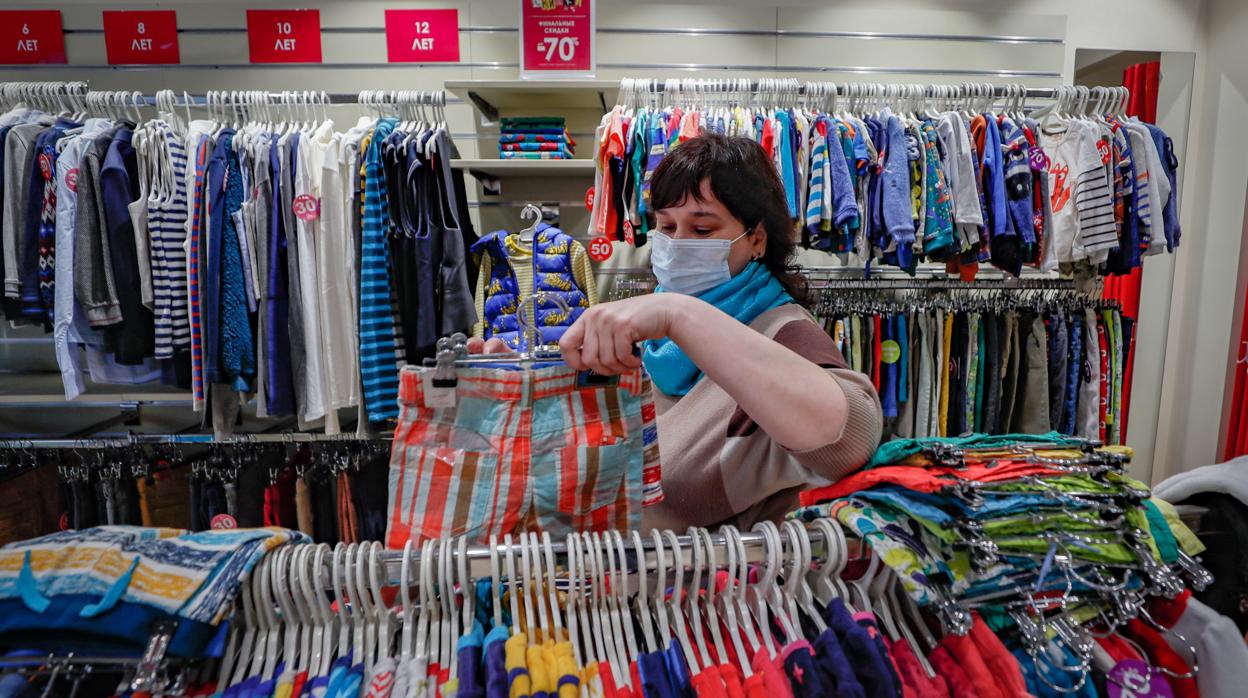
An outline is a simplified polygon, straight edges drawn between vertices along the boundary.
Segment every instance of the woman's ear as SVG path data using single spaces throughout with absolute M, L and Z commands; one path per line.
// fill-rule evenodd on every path
M 750 242 L 751 248 L 751 259 L 756 261 L 762 259 L 765 255 L 768 237 L 766 231 L 761 221 L 751 232 L 746 239 Z

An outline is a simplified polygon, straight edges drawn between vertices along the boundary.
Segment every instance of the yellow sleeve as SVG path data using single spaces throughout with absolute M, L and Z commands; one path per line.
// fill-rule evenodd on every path
M 492 268 L 492 259 L 489 254 L 482 254 L 474 302 L 478 321 L 473 325 L 472 337 L 484 338 L 484 332 L 486 320 L 485 315 L 485 300 Z
M 596 279 L 592 265 L 584 246 L 579 241 L 573 241 L 571 248 L 571 264 L 573 273 L 578 285 L 584 291 L 590 306 L 598 304 L 598 294 L 596 284 Z

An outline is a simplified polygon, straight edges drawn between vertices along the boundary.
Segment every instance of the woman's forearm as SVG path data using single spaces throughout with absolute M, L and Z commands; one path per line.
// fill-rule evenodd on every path
M 684 296 L 676 305 L 670 321 L 669 336 L 712 381 L 724 389 L 773 440 L 790 450 L 799 451 L 820 447 L 837 439 L 842 432 L 847 417 L 848 403 L 842 386 L 824 369 L 703 301 Z

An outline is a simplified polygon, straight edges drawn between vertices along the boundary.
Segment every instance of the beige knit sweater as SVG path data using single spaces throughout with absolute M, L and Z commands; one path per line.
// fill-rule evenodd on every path
M 704 378 L 686 395 L 677 399 L 654 390 L 665 501 L 643 510 L 643 528 L 661 527 L 682 530 L 692 525 L 709 527 L 729 522 L 747 530 L 760 520 L 778 520 L 797 506 L 799 490 L 830 484 L 863 466 L 880 442 L 883 418 L 879 398 L 868 377 L 849 368 L 833 341 L 801 306 L 792 303 L 763 313 L 749 326 L 824 368 L 841 384 L 848 402 L 847 420 L 839 437 L 825 445 L 806 451 L 791 451 L 773 441 L 718 385 Z

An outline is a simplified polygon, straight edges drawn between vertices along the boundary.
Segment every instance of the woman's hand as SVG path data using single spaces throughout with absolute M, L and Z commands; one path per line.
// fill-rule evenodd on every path
M 561 338 L 559 347 L 566 364 L 578 370 L 591 370 L 601 375 L 618 375 L 637 368 L 642 364 L 640 357 L 633 353 L 636 342 L 668 336 L 676 314 L 689 302 L 701 302 L 688 296 L 672 293 L 663 293 L 640 296 L 593 306 L 586 310 Z
M 491 338 L 487 340 L 476 337 L 471 337 L 467 343 L 467 350 L 469 354 L 485 354 L 509 353 L 514 350 L 499 338 Z

